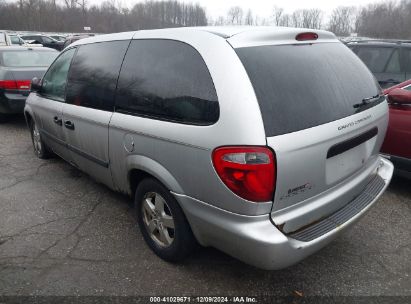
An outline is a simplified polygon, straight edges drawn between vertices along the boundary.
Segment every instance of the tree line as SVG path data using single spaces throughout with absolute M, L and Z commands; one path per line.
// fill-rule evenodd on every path
M 337 36 L 346 37 L 355 32 L 359 36 L 374 38 L 411 39 L 411 0 L 402 0 L 400 1 L 387 1 L 370 4 L 364 7 L 346 6 L 341 6 L 334 9 L 326 22 L 326 15 L 322 10 L 317 8 L 307 9 L 300 9 L 287 14 L 282 7 L 274 6 L 270 15 L 266 18 L 262 18 L 254 14 L 251 9 L 244 11 L 241 7 L 237 6 L 230 8 L 226 16 L 220 16 L 211 23 L 217 25 L 265 25 L 284 26 L 302 28 L 325 29 L 335 33 Z
M 214 19 L 207 16 L 206 9 L 198 4 L 184 3 L 177 0 L 163 0 L 159 1 L 149 0 L 135 4 L 132 8 L 123 7 L 120 0 L 107 0 L 98 5 L 89 5 L 88 0 L 18 0 L 12 1 L 0 0 L 0 29 L 4 29 L 58 32 L 82 32 L 84 26 L 90 26 L 93 32 L 104 33 L 133 30 L 188 26 L 221 25 L 262 25 L 285 26 L 302 28 L 327 29 L 342 37 L 355 33 L 359 36 L 374 38 L 386 38 L 411 39 L 411 0 L 392 0 L 370 4 L 364 7 L 342 6 L 335 8 L 329 17 L 319 8 L 296 10 L 292 12 L 286 12 L 282 7 L 274 6 L 270 14 L 264 17 L 258 16 L 250 9 L 244 10 L 239 6 L 230 7 L 225 16 L 220 16 Z
M 8 29 L 20 31 L 76 32 L 83 32 L 85 27 L 91 27 L 91 32 L 105 33 L 136 30 L 187 26 L 202 26 L 207 25 L 207 16 L 204 8 L 197 4 L 188 4 L 173 0 L 157 1 L 149 0 L 137 4 L 130 9 L 122 6 L 120 1 L 113 0 L 105 1 L 98 5 L 88 5 L 88 0 L 19 0 L 12 2 L 0 1 L 0 29 Z

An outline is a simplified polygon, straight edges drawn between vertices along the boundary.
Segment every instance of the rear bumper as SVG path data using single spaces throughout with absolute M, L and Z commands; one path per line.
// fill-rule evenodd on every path
M 21 94 L 2 93 L 1 95 L 0 93 L 0 113 L 5 114 L 14 114 L 23 113 L 24 108 L 25 106 L 25 102 L 27 98 L 28 97 Z
M 377 193 L 374 193 L 367 205 L 343 223 L 339 223 L 337 227 L 308 242 L 298 240 L 284 234 L 273 225 L 269 214 L 261 216 L 244 216 L 228 212 L 184 195 L 174 194 L 184 211 L 195 235 L 200 243 L 205 246 L 213 246 L 247 263 L 263 269 L 271 270 L 284 268 L 295 264 L 325 246 L 347 228 L 357 221 L 378 199 L 388 186 L 393 174 L 393 165 L 388 161 L 381 158 L 377 176 L 384 183 Z

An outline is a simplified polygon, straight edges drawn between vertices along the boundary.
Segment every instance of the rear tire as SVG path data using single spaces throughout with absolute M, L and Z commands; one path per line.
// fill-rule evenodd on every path
M 34 152 L 37 157 L 41 159 L 45 159 L 50 158 L 51 154 L 42 139 L 41 134 L 34 120 L 31 120 L 30 125 L 31 135 Z
M 148 246 L 161 258 L 169 262 L 177 262 L 181 261 L 189 255 L 194 249 L 196 245 L 196 241 L 192 233 L 191 229 L 183 212 L 173 195 L 160 183 L 154 179 L 150 178 L 142 180 L 137 188 L 135 196 L 135 210 L 138 223 L 143 236 Z

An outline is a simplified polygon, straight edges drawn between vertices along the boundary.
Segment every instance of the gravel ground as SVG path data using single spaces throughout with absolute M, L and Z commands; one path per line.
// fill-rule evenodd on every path
M 156 257 L 145 244 L 134 220 L 129 198 L 120 195 L 99 184 L 58 158 L 45 161 L 37 159 L 33 154 L 29 135 L 23 117 L 17 117 L 8 123 L 0 125 L 0 295 L 110 296 L 187 295 L 271 295 L 288 296 L 300 291 L 303 296 L 381 296 L 411 296 L 411 189 L 409 180 L 395 178 L 388 190 L 380 200 L 358 224 L 324 249 L 293 267 L 279 271 L 263 271 L 244 264 L 212 248 L 201 248 L 183 264 L 177 265 L 169 264 Z

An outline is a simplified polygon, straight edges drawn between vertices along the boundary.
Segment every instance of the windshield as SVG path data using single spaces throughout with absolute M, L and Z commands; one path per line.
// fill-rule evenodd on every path
M 359 108 L 354 106 L 359 104 L 364 99 L 379 95 L 381 91 L 373 75 L 355 54 L 341 43 L 318 43 L 316 44 L 268 46 L 249 47 L 236 49 L 237 54 L 245 67 L 252 83 L 259 103 L 267 136 L 275 136 L 305 129 L 347 117 L 378 104 L 378 102 Z M 385 101 L 382 98 L 379 102 Z
M 34 51 L 5 51 L 1 53 L 3 65 L 7 67 L 48 67 L 52 63 L 59 53 L 52 51 Z

